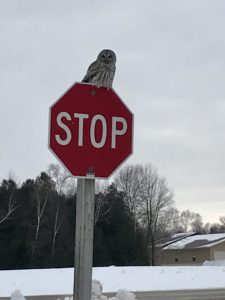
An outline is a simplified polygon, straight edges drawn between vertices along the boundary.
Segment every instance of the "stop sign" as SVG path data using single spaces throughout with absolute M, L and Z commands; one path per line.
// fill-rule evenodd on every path
M 75 83 L 70 89 L 53 104 L 50 108 L 49 148 L 70 172 L 73 176 L 82 177 L 94 176 L 97 178 L 107 178 L 132 154 L 133 136 L 133 115 L 113 89 L 108 90 L 105 88 L 98 88 L 93 85 L 81 83 Z

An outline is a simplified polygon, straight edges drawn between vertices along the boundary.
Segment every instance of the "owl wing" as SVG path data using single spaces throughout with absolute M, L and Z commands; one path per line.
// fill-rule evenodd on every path
M 97 61 L 96 61 L 92 63 L 89 67 L 86 74 L 83 79 L 82 82 L 86 82 L 87 83 L 91 82 L 93 78 L 97 75 L 98 71 L 98 66 Z

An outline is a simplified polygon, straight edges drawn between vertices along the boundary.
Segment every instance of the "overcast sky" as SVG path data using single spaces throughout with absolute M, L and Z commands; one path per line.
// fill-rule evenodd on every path
M 147 0 L 143 1 L 123 0 L 105 1 L 101 0 L 87 1 L 63 0 L 0 0 L 0 154 L 0 180 L 13 174 L 18 182 L 35 177 L 51 163 L 57 162 L 48 148 L 48 117 L 49 107 L 73 82 L 82 80 L 89 64 L 95 60 L 99 51 L 105 48 L 113 49 L 117 55 L 117 69 L 113 87 L 134 113 L 135 119 L 134 152 L 128 163 L 152 163 L 158 170 L 160 175 L 165 176 L 174 192 L 176 206 L 180 209 L 188 209 L 200 213 L 206 221 L 218 221 L 219 216 L 225 215 L 225 1 L 208 0 Z

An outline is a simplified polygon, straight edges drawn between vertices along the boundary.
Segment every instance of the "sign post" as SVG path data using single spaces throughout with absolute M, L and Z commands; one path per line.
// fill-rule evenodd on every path
M 79 178 L 77 188 L 76 213 L 75 245 L 75 258 L 74 281 L 74 293 L 73 300 L 80 300 L 91 299 L 92 273 L 93 249 L 93 238 L 94 216 L 94 208 L 95 186 L 95 179 L 83 179 Z
M 95 186 L 95 178 L 109 178 L 116 169 L 132 154 L 133 142 L 133 115 L 113 89 L 99 88 L 93 85 L 81 83 L 76 83 L 50 107 L 49 138 L 49 148 L 57 158 L 68 170 L 72 176 L 78 177 L 76 208 L 75 252 L 74 291 L 74 300 L 91 300 L 92 272 L 93 250 L 94 210 Z

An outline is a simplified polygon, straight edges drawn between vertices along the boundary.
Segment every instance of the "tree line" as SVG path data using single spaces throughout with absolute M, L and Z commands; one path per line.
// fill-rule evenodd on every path
M 110 184 L 102 184 L 102 182 L 96 182 L 95 208 L 94 237 L 94 266 L 104 266 L 115 265 L 119 266 L 134 265 L 155 265 L 156 243 L 162 238 L 167 237 L 174 233 L 192 231 L 200 233 L 208 233 L 223 232 L 225 228 L 225 217 L 221 217 L 219 224 L 203 224 L 200 214 L 188 211 L 179 212 L 174 206 L 173 195 L 165 177 L 160 176 L 157 170 L 150 164 L 145 165 L 129 165 L 121 169 Z M 76 181 L 63 168 L 56 164 L 51 164 L 46 171 L 41 172 L 35 179 L 28 179 L 19 185 L 12 179 L 3 179 L 0 185 L 0 269 L 14 269 L 60 267 L 70 267 L 74 265 L 75 216 L 76 204 Z

